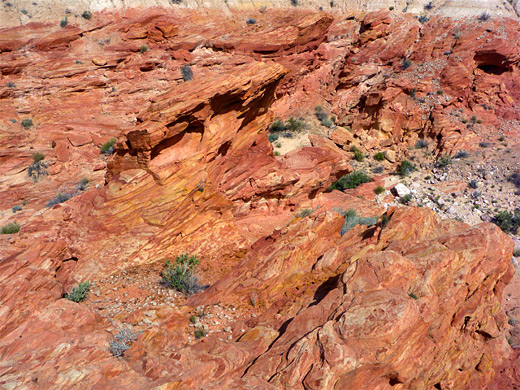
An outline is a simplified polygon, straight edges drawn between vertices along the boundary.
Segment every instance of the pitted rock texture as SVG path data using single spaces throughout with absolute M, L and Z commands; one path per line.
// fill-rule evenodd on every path
M 327 190 L 341 176 L 352 171 L 348 149 L 354 142 L 367 150 L 386 148 L 395 158 L 420 136 L 435 139 L 437 152 L 452 151 L 500 128 L 513 134 L 518 115 L 518 25 L 513 21 L 456 21 L 435 16 L 423 25 L 412 16 L 386 12 L 332 16 L 323 12 L 256 12 L 257 24 L 247 24 L 243 17 L 181 11 L 172 15 L 156 9 L 142 15 L 134 9 L 123 15 L 94 14 L 91 20 L 63 27 L 36 23 L 0 31 L 1 215 L 0 222 L 20 222 L 20 233 L 0 236 L 0 384 L 7 388 L 264 389 L 397 388 L 406 389 L 475 389 L 493 382 L 514 356 L 504 336 L 508 321 L 500 304 L 503 288 L 511 279 L 513 242 L 493 224 L 470 227 L 462 222 L 442 220 L 429 210 L 409 207 L 387 209 L 359 195 L 367 188 L 372 194 L 375 181 L 348 193 Z M 316 103 L 338 118 L 335 127 L 307 134 L 308 144 L 276 156 L 267 136 L 275 117 L 303 116 L 309 129 L 319 128 L 313 112 Z M 198 276 L 208 288 L 192 297 L 166 295 L 158 273 L 165 260 L 187 251 L 202 259 Z M 119 359 L 110 353 L 111 336 L 130 324 L 138 339 Z M 62 298 L 78 281 L 94 282 L 87 302 L 78 304 Z M 27 171 L 34 152 L 43 152 L 47 173 L 34 183 Z M 341 234 L 349 208 L 374 221 Z M 448 125 L 454 109 L 479 113 L 481 122 Z M 196 341 L 191 337 L 194 312 L 208 336 Z M 53 206 L 45 206 L 59 191 L 76 196 Z M 100 145 L 115 136 L 114 154 L 100 154 Z M 453 52 L 423 73 L 418 61 L 431 65 L 447 48 Z M 133 310 L 119 310 L 130 294 Z M 514 375 L 496 383 L 516 384 Z M 427 95 L 440 86 L 444 94 Z M 77 185 L 84 176 L 90 183 Z M 19 203 L 22 211 L 11 211 Z

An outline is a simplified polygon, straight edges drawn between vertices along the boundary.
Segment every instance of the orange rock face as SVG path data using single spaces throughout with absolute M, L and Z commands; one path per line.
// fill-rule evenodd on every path
M 435 18 L 423 25 L 409 15 L 377 13 L 332 17 L 324 13 L 252 12 L 258 23 L 247 24 L 241 15 L 225 16 L 184 11 L 174 15 L 155 10 L 138 16 L 98 14 L 81 26 L 60 27 L 36 23 L 0 31 L 0 99 L 1 223 L 20 222 L 20 233 L 0 235 L 0 384 L 6 388 L 263 389 L 481 389 L 503 374 L 502 383 L 514 383 L 503 368 L 514 355 L 503 334 L 508 322 L 500 304 L 503 289 L 512 277 L 512 241 L 493 224 L 472 227 L 456 221 L 443 221 L 428 210 L 406 207 L 388 210 L 357 195 L 373 191 L 376 181 L 350 194 L 327 190 L 334 181 L 352 170 L 348 146 L 355 141 L 368 150 L 386 148 L 399 154 L 420 136 L 433 137 L 440 152 L 469 147 L 492 126 L 505 126 L 518 118 L 518 24 L 493 20 L 483 23 Z M 275 117 L 301 116 L 323 103 L 340 124 L 327 135 L 308 134 L 309 143 L 276 157 L 266 135 Z M 199 277 L 209 288 L 189 298 L 179 295 L 173 300 L 159 280 L 163 260 L 188 252 L 201 258 Z M 210 318 L 212 330 L 201 341 L 191 338 L 190 317 L 202 310 L 229 310 Z M 111 341 L 124 322 L 135 327 L 137 341 L 118 358 L 111 351 Z M 62 299 L 79 280 L 95 283 L 85 304 Z M 372 221 L 345 229 L 345 212 L 351 208 Z M 37 162 L 36 151 L 44 154 L 41 177 L 28 176 L 28 166 Z M 57 193 L 73 196 L 68 201 L 52 205 Z M 113 156 L 105 142 L 116 137 Z M 16 204 L 24 204 L 21 211 L 10 210 Z M 154 275 L 143 283 L 143 273 Z

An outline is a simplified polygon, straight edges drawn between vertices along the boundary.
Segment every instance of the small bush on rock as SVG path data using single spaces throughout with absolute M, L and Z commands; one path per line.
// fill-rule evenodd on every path
M 32 119 L 24 119 L 19 123 L 26 129 L 28 129 L 33 126 L 33 122 Z
M 92 13 L 89 11 L 84 11 L 81 15 L 84 19 L 89 20 L 92 18 Z
M 79 283 L 79 285 L 78 286 L 73 288 L 70 293 L 64 295 L 66 296 L 63 296 L 67 299 L 77 303 L 81 302 L 85 300 L 87 296 L 91 286 L 90 282 L 86 281 L 88 282 Z
M 110 341 L 109 350 L 114 356 L 119 357 L 123 355 L 125 351 L 129 349 L 133 343 L 137 340 L 137 333 L 134 333 L 131 329 L 123 328 L 116 334 L 114 336 Z
M 355 188 L 361 184 L 369 182 L 371 178 L 365 173 L 361 171 L 355 171 L 351 173 L 343 176 L 336 182 L 331 185 L 330 190 L 338 190 L 342 191 L 346 189 L 350 189 Z
M 190 66 L 191 65 L 186 64 L 181 67 L 181 71 L 182 77 L 185 82 L 193 79 L 193 72 Z
M 28 176 L 33 179 L 35 183 L 39 181 L 40 177 L 48 174 L 46 169 L 48 165 L 44 161 L 44 156 L 41 152 L 37 152 L 33 154 L 33 162 L 28 168 Z
M 110 140 L 104 143 L 101 147 L 101 154 L 105 154 L 108 155 L 113 153 L 114 152 L 114 148 L 113 147 L 116 142 L 116 138 L 111 138 Z
M 359 217 L 355 209 L 350 209 L 346 212 L 339 212 L 345 217 L 345 221 L 342 227 L 340 234 L 343 235 L 359 224 L 369 226 L 375 225 L 377 222 L 377 218 L 369 217 Z
M 17 222 L 13 222 L 15 223 L 9 223 L 3 226 L 1 230 L 1 233 L 4 234 L 13 234 L 18 233 L 21 227 L 20 226 Z
M 166 260 L 165 267 L 162 272 L 162 281 L 170 287 L 186 294 L 192 294 L 198 292 L 201 288 L 195 275 L 195 271 L 199 261 L 196 256 L 190 256 L 186 253 L 176 257 L 175 263 L 171 260 Z

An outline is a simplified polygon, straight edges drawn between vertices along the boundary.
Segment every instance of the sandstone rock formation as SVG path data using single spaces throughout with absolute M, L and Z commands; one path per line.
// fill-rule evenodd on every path
M 251 11 L 256 23 L 231 10 L 233 17 L 187 11 L 171 14 L 155 9 L 141 16 L 134 10 L 120 15 L 94 14 L 91 20 L 63 27 L 38 23 L 0 30 L 0 97 L 1 223 L 20 222 L 20 233 L 0 236 L 0 385 L 10 388 L 276 389 L 378 388 L 475 389 L 490 384 L 514 355 L 503 334 L 508 322 L 500 303 L 503 289 L 512 277 L 512 241 L 493 224 L 470 225 L 441 219 L 429 210 L 406 207 L 388 210 L 355 192 L 328 191 L 329 185 L 351 170 L 349 148 L 354 142 L 367 151 L 387 149 L 397 159 L 419 138 L 431 138 L 440 154 L 471 147 L 480 136 L 500 130 L 515 135 L 514 122 L 518 119 L 518 24 L 512 20 L 456 21 L 436 16 L 423 24 L 412 16 L 383 12 L 334 16 L 320 12 Z M 200 280 L 210 288 L 187 299 L 179 295 L 174 306 L 159 298 L 159 270 L 147 286 L 137 284 L 139 270 L 160 268 L 165 259 L 187 252 L 201 257 Z M 276 157 L 266 135 L 275 117 L 303 116 L 315 132 L 306 136 L 309 143 Z M 199 341 L 191 338 L 190 318 L 200 308 L 223 307 L 235 313 L 226 332 L 213 320 L 213 331 Z M 89 280 L 98 287 L 114 277 L 125 281 L 109 291 L 93 291 L 86 303 L 74 303 L 62 298 L 77 282 Z M 134 326 L 138 340 L 119 358 L 110 353 L 110 340 L 126 323 Z M 320 129 L 312 110 L 319 103 L 338 119 L 336 129 Z M 35 183 L 26 172 L 35 152 L 43 152 L 46 174 Z M 341 234 L 349 208 L 374 221 Z M 132 310 L 114 310 L 147 293 L 155 298 Z M 59 191 L 75 196 L 65 202 L 46 207 Z M 114 155 L 100 153 L 100 146 L 115 136 Z M 90 179 L 86 188 L 78 186 L 83 177 Z M 20 212 L 11 211 L 16 204 L 24 204 Z M 118 289 L 125 293 L 112 299 Z

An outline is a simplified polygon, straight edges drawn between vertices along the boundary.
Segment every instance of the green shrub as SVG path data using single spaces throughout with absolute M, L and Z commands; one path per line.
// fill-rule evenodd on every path
M 295 131 L 297 131 L 302 129 L 305 128 L 305 123 L 302 119 L 298 119 L 293 117 L 290 117 L 285 123 L 281 120 L 280 119 L 276 119 L 270 127 L 270 132 Z
M 31 119 L 25 118 L 27 119 L 24 119 L 20 122 L 22 126 L 26 129 L 28 129 L 33 126 L 33 122 L 32 119 Z
M 374 189 L 374 193 L 377 195 L 384 193 L 386 191 L 384 187 L 382 186 L 378 186 Z
M 81 15 L 84 19 L 89 20 L 92 18 L 92 13 L 90 11 L 86 11 L 86 9 Z
M 35 183 L 39 181 L 40 177 L 48 174 L 46 169 L 48 165 L 43 161 L 45 157 L 41 152 L 37 152 L 32 155 L 33 159 L 33 163 L 28 167 L 28 176 L 33 179 Z
M 44 160 L 45 156 L 41 152 L 37 152 L 32 155 L 34 164 L 35 163 L 38 163 Z
M 429 21 L 430 20 L 428 16 L 424 15 L 421 15 L 418 19 L 421 24 L 423 24 Z
M 197 317 L 195 315 L 191 315 L 193 316 L 190 316 L 189 321 L 193 324 L 195 324 L 197 321 Z
M 84 177 L 76 187 L 76 189 L 80 191 L 84 191 L 88 185 L 89 183 L 89 182 L 88 178 Z
M 342 191 L 346 189 L 350 189 L 355 188 L 361 184 L 369 182 L 371 178 L 365 173 L 361 171 L 355 171 L 351 173 L 343 176 L 337 182 L 333 183 L 329 189 L 332 190 L 336 189 Z
M 400 176 L 404 177 L 416 170 L 416 169 L 415 165 L 410 162 L 406 160 L 402 160 L 404 161 L 401 161 L 399 166 L 398 167 L 397 172 Z
M 405 70 L 411 66 L 412 66 L 412 62 L 410 60 L 406 59 L 405 61 L 404 59 L 401 66 L 402 70 Z
M 444 93 L 445 92 L 441 89 L 440 89 L 436 91 L 437 95 L 443 95 Z
M 79 283 L 79 285 L 78 286 L 73 288 L 70 293 L 66 294 L 65 293 L 64 299 L 65 298 L 72 301 L 77 303 L 81 302 L 85 300 L 87 296 L 91 286 L 90 282 L 86 281 L 88 282 Z
M 65 202 L 75 196 L 77 194 L 73 193 L 69 192 L 70 193 L 63 192 L 59 192 L 55 197 L 47 202 L 47 207 L 51 207 L 57 204 L 59 204 Z
M 15 223 L 9 223 L 3 226 L 1 230 L 1 233 L 4 234 L 13 234 L 18 233 L 21 227 L 20 226 L 17 222 L 13 222 Z
M 376 166 L 378 167 L 374 167 L 372 170 L 373 173 L 378 174 L 383 173 L 384 169 L 382 166 Z
M 425 140 L 421 139 L 420 139 L 416 142 L 415 147 L 415 149 L 420 149 L 424 148 L 428 146 L 428 144 Z
M 364 156 L 362 152 L 358 150 L 354 152 L 354 159 L 359 162 L 360 162 L 364 160 Z
M 278 140 L 279 138 L 279 134 L 273 133 L 272 133 L 268 135 L 268 140 L 272 143 Z
M 113 147 L 116 142 L 116 138 L 111 138 L 111 139 L 104 143 L 101 147 L 100 153 L 102 154 L 106 154 L 108 155 L 113 153 L 114 152 L 114 148 Z
M 410 297 L 415 300 L 419 299 L 418 298 L 414 293 L 410 293 L 408 294 L 409 296 Z
M 384 161 L 385 159 L 385 153 L 383 152 L 378 152 L 373 155 L 375 156 L 373 156 L 376 161 Z
M 320 120 L 321 124 L 326 127 L 329 128 L 331 127 L 333 123 L 332 122 L 329 118 L 328 114 L 324 111 L 323 107 L 319 105 L 315 107 L 315 113 L 316 117 Z
M 400 198 L 399 199 L 400 203 L 405 204 L 405 205 L 409 204 L 412 198 L 412 196 L 411 194 L 407 194 Z
M 165 267 L 162 272 L 162 281 L 168 286 L 186 294 L 190 294 L 198 292 L 200 288 L 197 278 L 194 274 L 199 261 L 196 256 L 190 256 L 186 253 L 176 257 L 176 261 L 166 260 Z
M 20 211 L 22 210 L 22 206 L 18 205 L 16 205 L 12 207 L 12 213 L 17 213 L 15 212 Z
M 198 339 L 202 338 L 206 336 L 206 332 L 201 328 L 199 328 L 194 331 L 194 336 L 197 340 Z
M 501 211 L 494 217 L 493 221 L 500 229 L 506 233 L 516 234 L 517 231 L 520 226 L 520 212 L 516 211 L 512 213 L 508 211 Z
M 272 124 L 270 127 L 270 131 L 273 132 L 278 132 L 283 131 L 285 130 L 285 126 L 283 121 L 279 119 L 276 119 Z
M 499 141 L 501 141 L 501 142 L 505 140 L 505 138 L 503 135 L 499 137 Z
M 68 19 L 66 15 L 65 17 L 61 19 L 60 23 L 60 27 L 63 28 L 67 26 L 68 24 Z
M 359 217 L 354 209 L 350 209 L 346 212 L 339 212 L 345 217 L 345 221 L 342 227 L 340 234 L 343 235 L 354 227 L 359 224 L 369 226 L 375 225 L 377 222 L 377 218 L 369 217 Z
M 149 51 L 149 47 L 145 44 L 141 45 L 141 46 L 139 50 L 141 54 L 143 54 L 148 51 Z
M 193 72 L 190 65 L 186 64 L 181 67 L 181 74 L 184 81 L 189 81 L 193 79 Z

